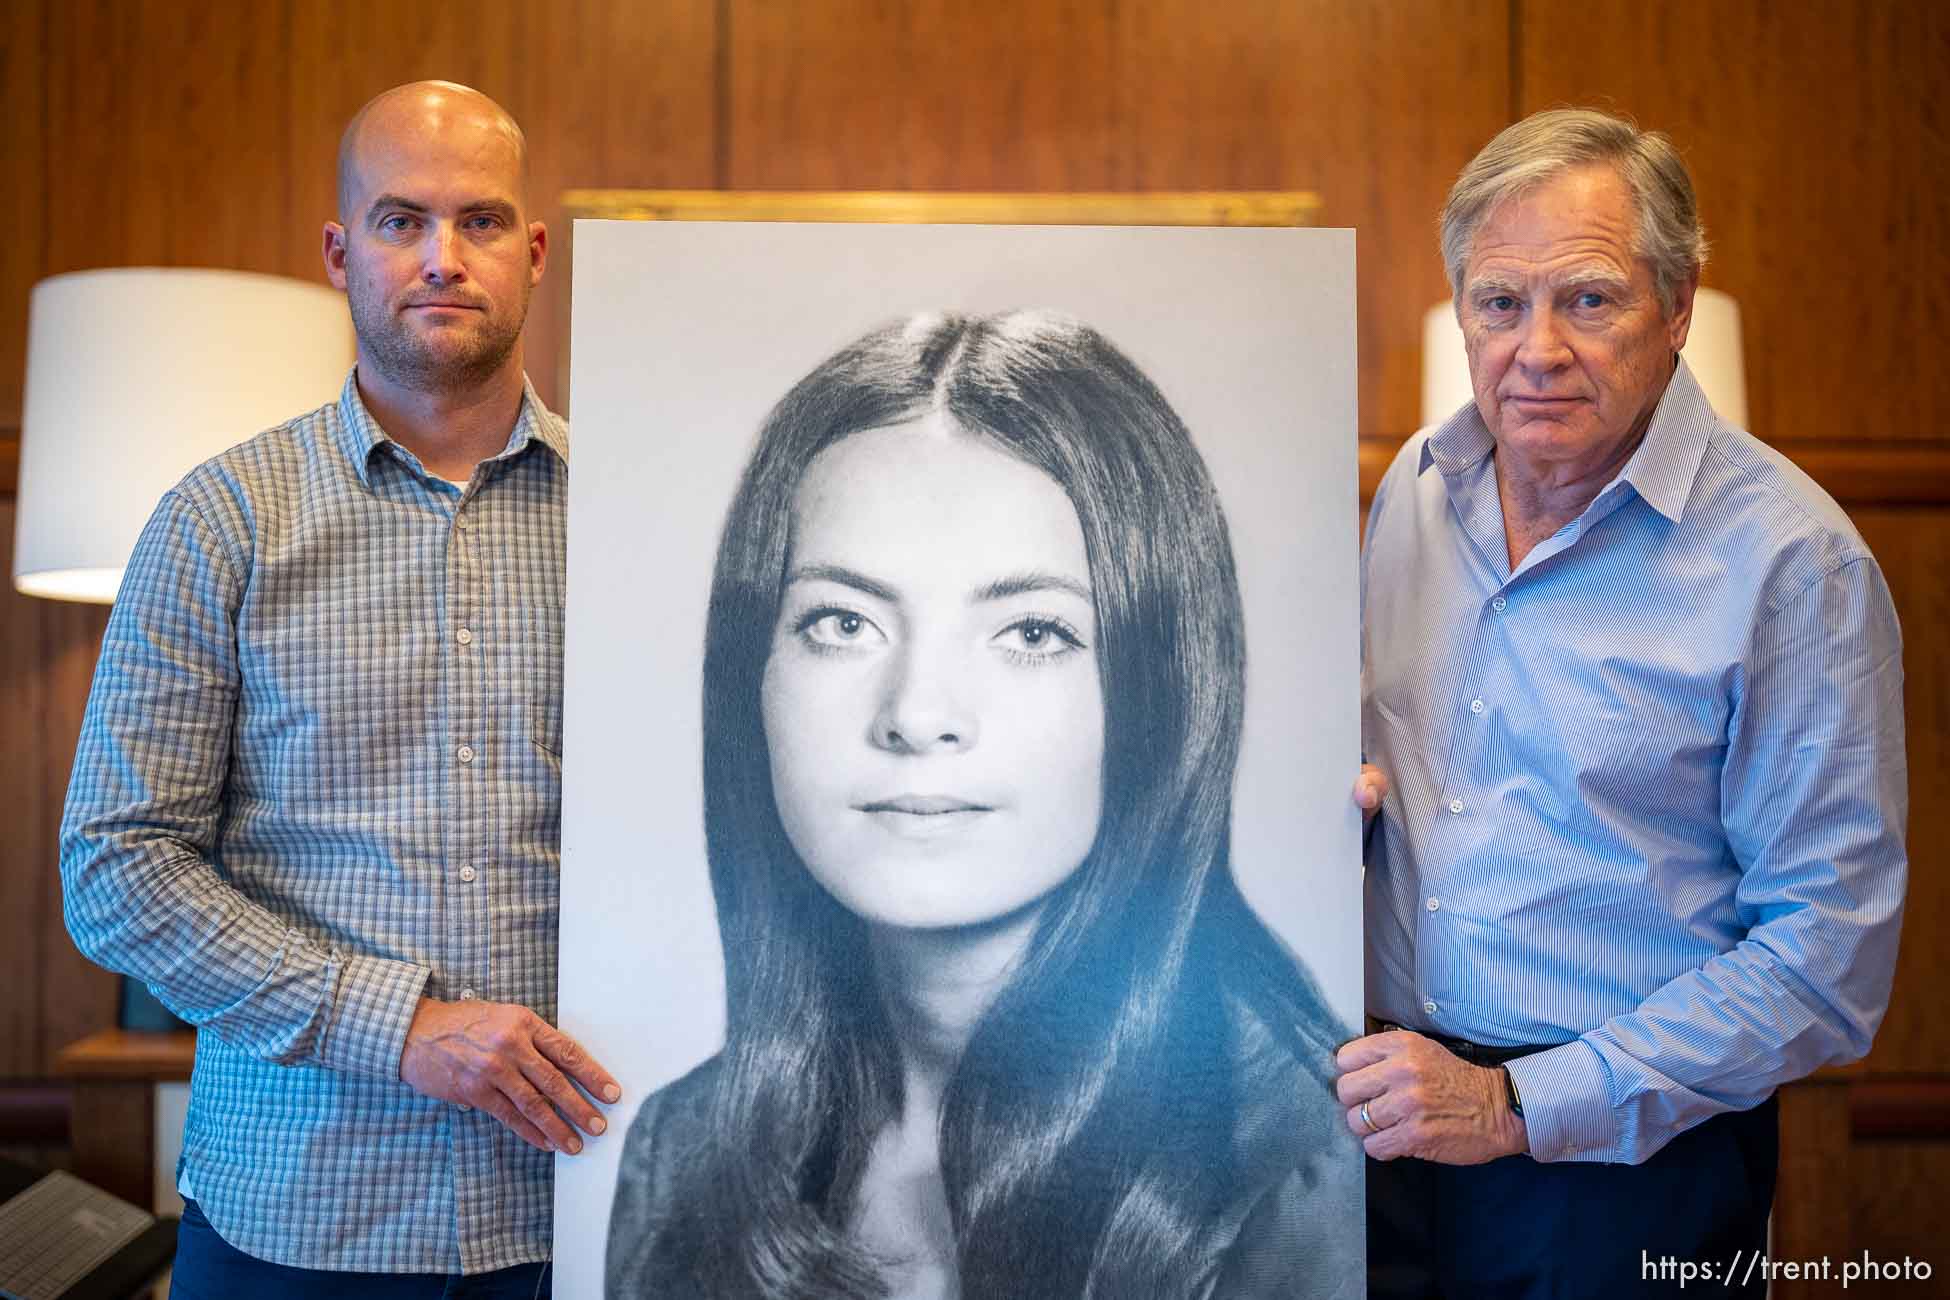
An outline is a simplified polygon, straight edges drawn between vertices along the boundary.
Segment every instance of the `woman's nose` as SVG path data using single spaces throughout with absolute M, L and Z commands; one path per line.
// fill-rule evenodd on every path
M 979 724 L 972 702 L 973 684 L 969 679 L 971 667 L 963 658 L 944 649 L 909 644 L 891 658 L 872 729 L 872 741 L 879 747 L 896 752 L 919 754 L 966 749 L 978 740 Z

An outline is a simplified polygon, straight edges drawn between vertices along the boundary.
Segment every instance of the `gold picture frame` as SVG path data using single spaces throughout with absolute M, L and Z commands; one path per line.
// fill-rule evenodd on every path
M 938 224 L 1313 226 L 1322 205 L 1318 195 L 1307 191 L 1074 192 L 751 191 L 576 189 L 562 195 L 566 216 L 573 219 L 847 222 Z

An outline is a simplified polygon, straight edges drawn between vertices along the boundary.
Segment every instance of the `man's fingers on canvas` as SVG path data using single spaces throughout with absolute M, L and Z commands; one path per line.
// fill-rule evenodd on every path
M 600 1134 L 606 1129 L 606 1121 L 593 1107 L 573 1083 L 546 1058 L 536 1053 L 522 1066 L 525 1080 L 544 1096 L 562 1115 L 588 1133 Z
M 1345 1106 L 1353 1107 L 1382 1095 L 1388 1089 L 1380 1065 L 1371 1065 L 1342 1074 L 1335 1082 L 1336 1098 Z
M 1350 1041 L 1338 1050 L 1336 1056 L 1336 1065 L 1344 1074 L 1371 1066 L 1389 1057 L 1398 1044 L 1395 1038 L 1396 1030 L 1388 1033 L 1370 1035 Z
M 1365 1140 L 1390 1127 L 1390 1121 L 1386 1115 L 1378 1112 L 1381 1103 L 1379 1098 L 1372 1098 L 1347 1107 L 1344 1116 L 1350 1129 Z
M 1378 809 L 1388 793 L 1390 784 L 1384 771 L 1372 764 L 1362 764 L 1354 786 L 1354 800 L 1365 813 L 1371 813 Z
M 542 1151 L 552 1153 L 555 1149 L 546 1136 L 522 1115 L 510 1098 L 497 1092 L 491 1100 L 477 1108 L 491 1115 L 526 1143 Z
M 575 1039 L 544 1022 L 544 1032 L 537 1032 L 533 1044 L 546 1058 L 577 1082 L 592 1095 L 612 1103 L 620 1099 L 621 1089 L 617 1082 Z
M 582 1144 L 580 1138 L 544 1095 L 527 1082 L 525 1078 L 516 1080 L 505 1088 L 505 1092 L 521 1115 L 540 1131 L 550 1145 L 550 1149 L 572 1154 L 579 1153 Z

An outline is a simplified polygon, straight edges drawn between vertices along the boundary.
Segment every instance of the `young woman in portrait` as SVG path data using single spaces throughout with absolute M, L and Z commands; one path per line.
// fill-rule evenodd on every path
M 1298 959 L 1264 928 L 1237 890 L 1226 850 L 1244 701 L 1244 624 L 1230 543 L 1213 485 L 1184 425 L 1144 373 L 1089 326 L 1043 311 L 989 317 L 928 314 L 872 332 L 818 366 L 771 411 L 728 514 L 712 586 L 704 675 L 706 833 L 729 991 L 724 1051 L 646 1101 L 628 1135 L 610 1226 L 606 1284 L 611 1300 L 645 1297 L 1237 1297 L 1354 1294 L 1361 1284 L 1360 1154 L 1332 1094 L 1332 1052 L 1346 1037 Z

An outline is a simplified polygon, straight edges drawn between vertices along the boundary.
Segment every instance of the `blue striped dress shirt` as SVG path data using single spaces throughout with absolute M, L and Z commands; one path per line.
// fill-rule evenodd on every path
M 1370 843 L 1366 888 L 1369 1012 L 1400 1024 L 1493 1045 L 1556 1044 L 1512 1064 L 1535 1158 L 1636 1163 L 1712 1113 L 1758 1105 L 1780 1083 L 1865 1053 L 1888 1003 L 1906 875 L 1906 782 L 1899 627 L 1879 567 L 1839 506 L 1780 454 L 1717 418 L 1682 361 L 1632 458 L 1580 516 L 1509 568 L 1491 436 L 1473 406 L 1407 442 L 1375 495 L 1363 552 L 1364 750 L 1394 782 Z
M 200 1027 L 179 1180 L 227 1242 L 260 1259 L 298 1267 L 385 1272 L 479 1272 L 546 1258 L 551 1248 L 552 1157 L 529 1147 L 489 1116 L 415 1094 L 397 1076 L 405 1034 L 420 995 L 514 1002 L 555 1018 L 567 428 L 528 391 L 507 445 L 461 488 L 434 477 L 376 426 L 349 377 L 339 401 L 241 444 L 193 471 L 162 500 L 137 545 L 110 618 L 79 742 L 62 830 L 61 865 L 69 930 L 89 957 L 146 981 L 173 1010 Z

